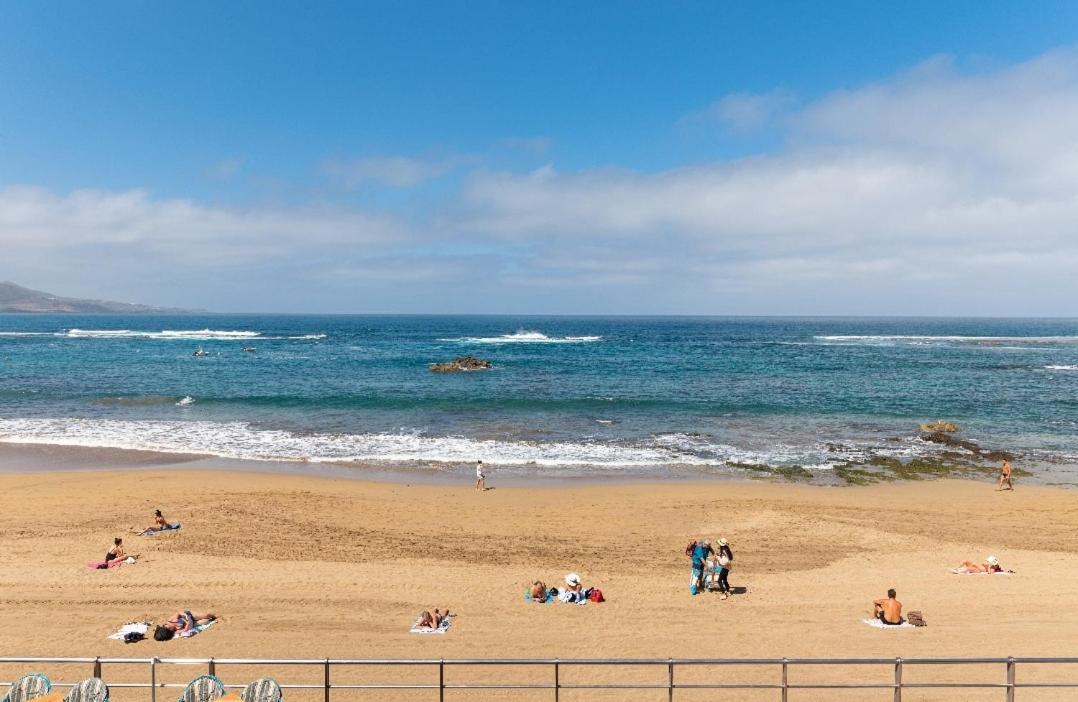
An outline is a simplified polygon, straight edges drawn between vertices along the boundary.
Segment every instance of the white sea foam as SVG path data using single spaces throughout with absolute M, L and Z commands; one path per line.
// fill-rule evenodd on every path
M 1011 342 L 1045 344 L 1078 344 L 1078 336 L 973 336 L 951 335 L 818 335 L 813 338 L 819 341 L 842 342 L 875 342 L 880 343 L 895 342 L 917 344 L 950 343 L 981 344 L 997 344 Z
M 786 465 L 801 463 L 824 469 L 830 466 L 830 457 L 795 447 L 773 446 L 764 451 L 752 451 L 718 443 L 705 436 L 667 434 L 633 444 L 583 441 L 544 442 L 477 439 L 459 436 L 432 436 L 417 432 L 349 434 L 299 434 L 285 431 L 256 429 L 245 423 L 233 422 L 87 419 L 68 418 L 60 419 L 0 419 L 0 442 L 134 449 L 168 453 L 205 454 L 237 459 L 324 462 L 373 462 L 449 464 L 473 462 L 478 456 L 491 465 L 501 465 L 611 469 L 660 466 L 727 467 L 733 464 Z
M 587 336 L 573 336 L 551 337 L 537 331 L 520 330 L 514 333 L 493 337 L 468 337 L 439 339 L 439 341 L 479 344 L 533 343 L 586 343 L 600 341 L 604 337 L 591 335 Z
M 291 340 L 318 340 L 327 338 L 327 335 L 323 333 L 324 334 L 308 334 L 296 336 L 289 336 L 284 338 Z
M 47 332 L 27 332 L 5 331 L 0 331 L 0 337 L 25 337 L 48 336 L 52 336 L 52 334 Z
M 203 329 L 199 330 L 173 330 L 151 331 L 129 330 L 93 330 L 71 329 L 60 335 L 72 338 L 135 338 L 189 340 L 242 340 L 262 338 L 260 332 L 248 331 Z
M 190 396 L 185 396 L 175 403 L 178 406 L 188 406 L 194 404 L 195 400 Z
M 1047 365 L 1043 367 L 1048 370 L 1067 371 L 1078 371 L 1078 365 Z

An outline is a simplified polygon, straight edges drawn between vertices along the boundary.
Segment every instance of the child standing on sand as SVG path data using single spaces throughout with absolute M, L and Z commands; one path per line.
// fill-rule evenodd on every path
M 485 482 L 485 474 L 482 461 L 478 460 L 476 467 L 476 491 L 486 491 L 487 488 Z

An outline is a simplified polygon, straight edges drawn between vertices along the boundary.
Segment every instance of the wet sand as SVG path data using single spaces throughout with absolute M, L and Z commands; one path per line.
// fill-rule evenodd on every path
M 1015 493 L 996 493 L 992 484 L 961 481 L 920 482 L 844 488 L 738 483 L 500 487 L 482 494 L 462 487 L 158 467 L 134 470 L 0 474 L 0 560 L 0 648 L 5 655 L 419 658 L 1067 656 L 1078 650 L 1078 498 L 1074 490 L 1020 485 Z M 696 536 L 727 537 L 736 553 L 731 585 L 748 590 L 723 602 L 710 593 L 689 597 L 686 543 Z M 222 623 L 191 640 L 126 644 L 105 639 L 117 626 L 131 620 L 160 620 L 182 608 L 217 611 Z M 526 604 L 522 592 L 535 577 L 557 584 L 571 570 L 602 590 L 609 601 L 598 606 Z M 923 610 L 928 628 L 879 631 L 860 623 L 888 587 L 895 587 L 907 609 Z M 421 608 L 448 607 L 459 615 L 445 636 L 416 636 L 407 630 Z M 956 576 L 946 570 L 964 558 L 982 560 L 989 553 L 1019 572 L 1011 576 Z M 99 559 L 118 534 L 141 562 L 105 572 L 88 570 L 84 563 Z M 889 680 L 890 668 L 859 671 L 806 670 L 791 680 Z M 131 535 L 158 508 L 185 525 L 181 531 L 148 539 Z M 906 679 L 1003 679 L 1001 666 L 969 671 L 910 670 Z M 685 679 L 777 681 L 776 669 L 686 672 Z M 561 699 L 664 699 L 666 694 L 580 691 Z M 790 699 L 890 699 L 890 692 L 798 693 Z M 918 693 L 909 699 L 997 699 L 997 691 Z M 454 699 L 551 699 L 549 694 L 456 693 Z M 1027 671 L 1022 679 L 1078 679 L 1078 670 Z M 428 693 L 400 693 L 340 699 L 435 699 Z M 275 671 L 283 683 L 309 679 L 319 671 Z M 1070 693 L 1023 691 L 1019 699 L 1071 699 Z M 507 678 L 508 671 L 469 671 L 470 682 Z M 677 699 L 713 699 L 715 694 L 683 690 Z M 146 699 L 145 693 L 117 691 L 114 700 Z M 592 679 L 613 679 L 610 670 L 589 670 Z M 547 682 L 550 672 L 518 671 Z M 731 699 L 777 699 L 771 692 Z M 293 691 L 289 701 L 317 698 Z M 3 666 L 2 677 L 26 670 Z

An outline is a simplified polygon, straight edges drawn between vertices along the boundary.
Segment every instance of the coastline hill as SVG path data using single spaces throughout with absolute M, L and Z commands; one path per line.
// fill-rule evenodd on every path
M 0 312 L 9 313 L 25 313 L 134 314 L 188 313 L 194 310 L 158 307 L 129 303 L 60 297 L 49 293 L 26 288 L 11 282 L 0 281 Z

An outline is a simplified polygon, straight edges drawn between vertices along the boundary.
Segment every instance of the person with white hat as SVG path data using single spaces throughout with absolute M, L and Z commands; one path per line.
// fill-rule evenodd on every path
M 969 560 L 964 561 L 951 570 L 955 573 L 988 573 L 1013 572 L 1003 570 L 997 557 L 993 555 L 988 555 L 984 562 L 979 564 Z

